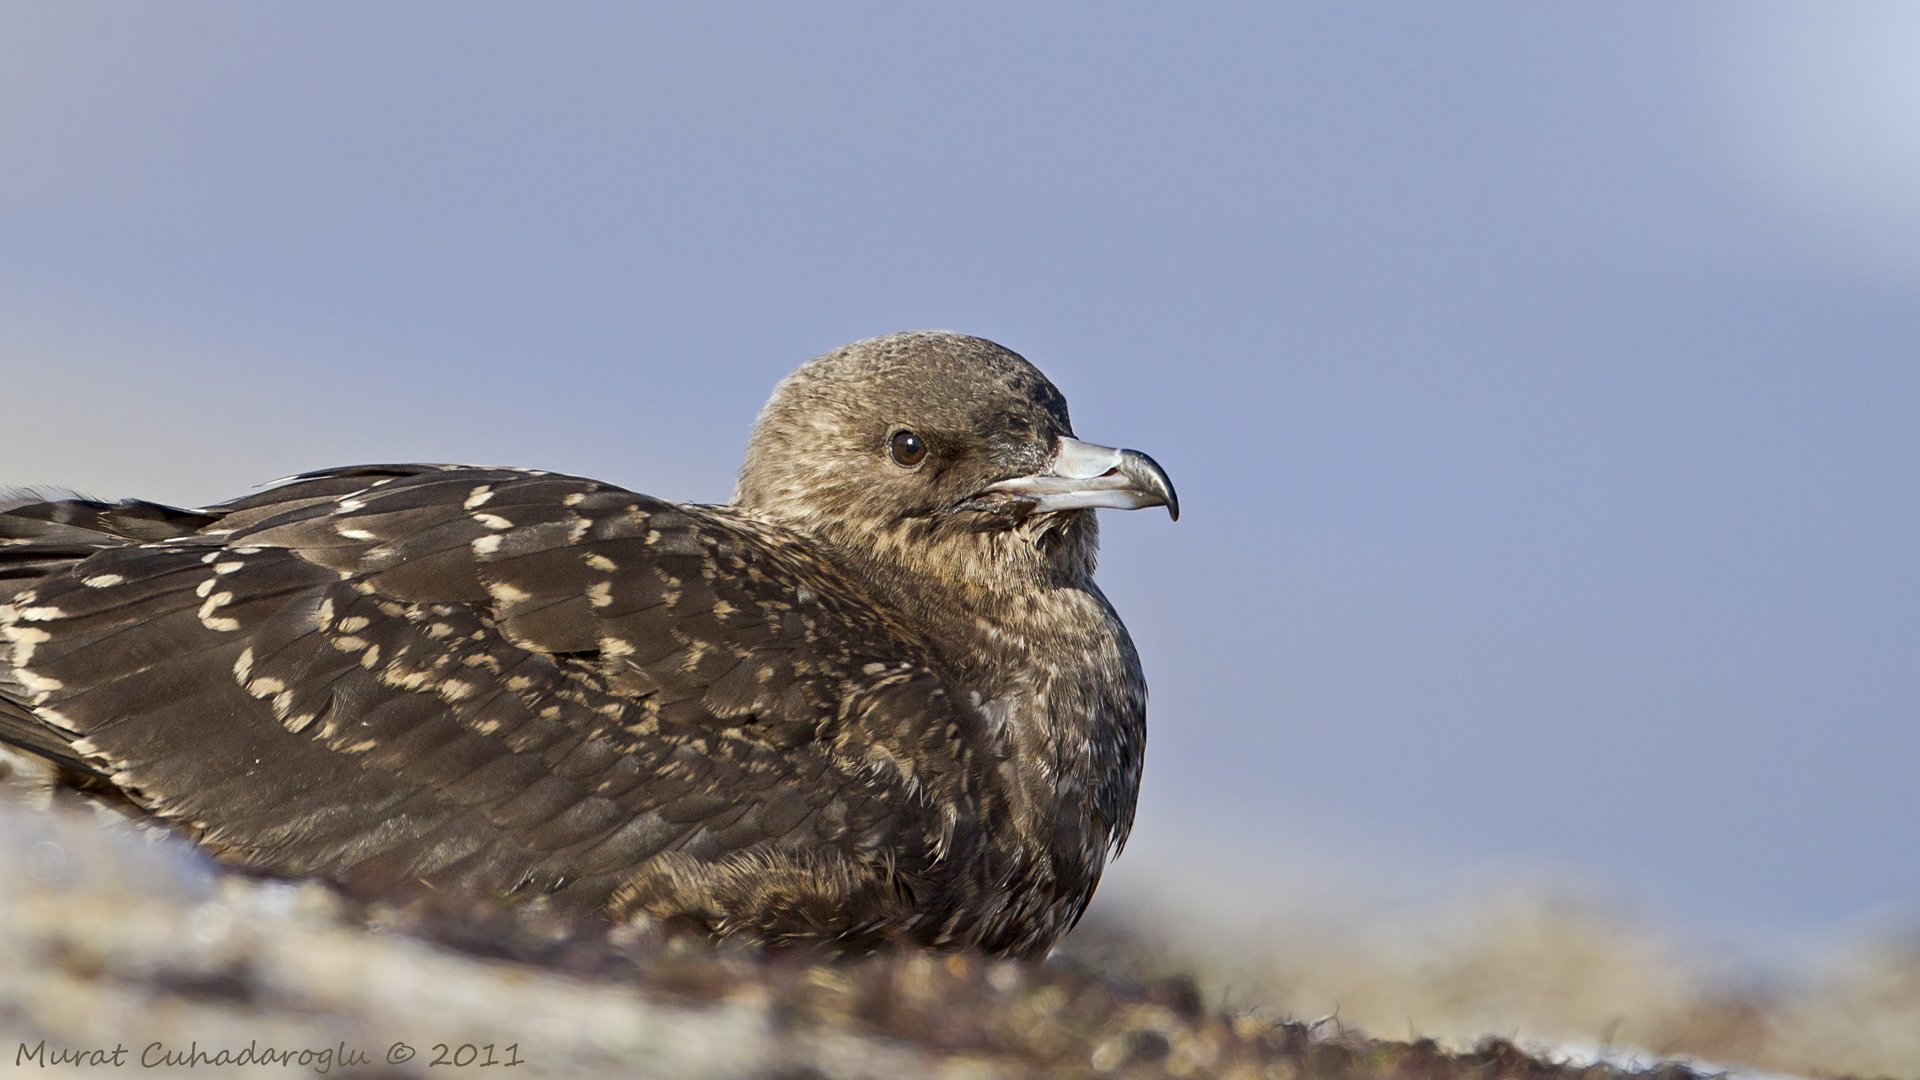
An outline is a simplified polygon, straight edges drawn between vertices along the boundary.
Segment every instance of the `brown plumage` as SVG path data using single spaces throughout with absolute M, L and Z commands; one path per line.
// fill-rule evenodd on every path
M 1145 687 L 1128 634 L 1093 582 L 1096 507 L 1178 506 L 1164 474 L 1145 456 L 1077 442 L 1060 392 L 1020 356 L 975 337 L 923 332 L 865 341 L 812 360 L 782 382 L 756 424 L 732 505 L 681 506 L 584 479 L 521 470 L 422 465 L 352 467 L 308 474 L 264 493 L 200 511 L 72 499 L 0 506 L 0 739 L 56 770 L 61 782 L 175 824 L 232 862 L 281 875 L 323 875 L 365 895 L 460 889 L 763 941 L 860 949 L 895 940 L 1027 954 L 1043 952 L 1076 920 L 1131 823 L 1144 746 Z

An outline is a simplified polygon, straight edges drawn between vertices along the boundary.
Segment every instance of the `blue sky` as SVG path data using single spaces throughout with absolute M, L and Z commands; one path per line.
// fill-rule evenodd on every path
M 806 357 L 857 337 L 926 326 L 977 332 L 1025 353 L 1064 388 L 1083 438 L 1147 449 L 1179 483 L 1184 518 L 1106 514 L 1102 580 L 1140 641 L 1153 691 L 1149 771 L 1132 873 L 1153 873 L 1156 852 L 1237 850 L 1284 873 L 1331 857 L 1386 876 L 1545 866 L 1590 877 L 1698 923 L 1813 930 L 1915 909 L 1920 892 L 1920 573 L 1920 74 L 1920 17 L 1903 4 L 1599 4 L 893 5 L 105 4 L 0 2 L 0 480 L 204 504 L 300 469 L 375 459 L 514 463 L 583 473 L 674 498 L 725 500 L 750 421 L 776 378 Z

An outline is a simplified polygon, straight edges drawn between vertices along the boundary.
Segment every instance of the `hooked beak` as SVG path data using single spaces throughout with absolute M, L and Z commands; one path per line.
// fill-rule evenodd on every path
M 1010 495 L 1030 514 L 1089 508 L 1134 509 L 1166 505 L 1173 520 L 1179 519 L 1179 505 L 1171 480 L 1151 458 L 1140 452 L 1102 446 L 1063 436 L 1058 439 L 1055 456 L 1047 469 L 1039 473 L 998 482 L 982 489 L 978 495 Z

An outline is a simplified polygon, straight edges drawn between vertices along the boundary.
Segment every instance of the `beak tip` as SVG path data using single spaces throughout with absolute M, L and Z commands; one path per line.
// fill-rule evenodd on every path
M 1178 521 L 1180 513 L 1179 501 L 1171 480 L 1160 466 L 1149 456 L 1136 450 L 1124 450 L 1121 471 L 1134 481 L 1136 490 L 1149 494 L 1168 509 L 1171 521 Z M 1149 502 L 1142 505 L 1153 505 Z

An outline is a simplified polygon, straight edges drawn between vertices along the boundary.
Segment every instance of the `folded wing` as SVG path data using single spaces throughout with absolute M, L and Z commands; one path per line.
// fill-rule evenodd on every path
M 385 465 L 320 473 L 208 511 L 128 510 L 70 501 L 0 511 L 0 613 L 0 738 L 117 788 L 144 808 L 187 826 L 233 860 L 278 873 L 319 874 L 383 895 L 418 886 L 549 897 L 554 904 L 684 917 L 769 938 L 858 936 L 906 919 L 937 924 L 956 851 L 979 843 L 983 763 L 973 712 L 954 700 L 929 652 L 791 535 L 720 508 L 683 507 L 579 478 L 501 469 Z

